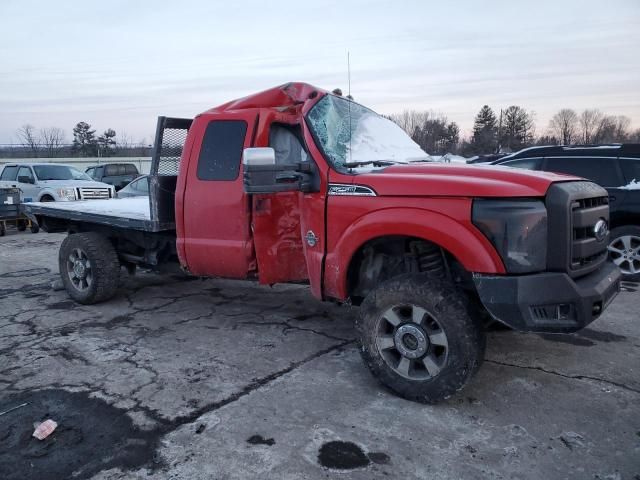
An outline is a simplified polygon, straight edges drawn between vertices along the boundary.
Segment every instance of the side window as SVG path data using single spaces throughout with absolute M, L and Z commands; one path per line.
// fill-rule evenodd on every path
M 125 173 L 125 174 L 130 175 L 134 175 L 138 174 L 138 171 L 135 165 L 131 165 L 127 164 L 128 165 L 124 165 Z
M 581 157 L 549 157 L 546 162 L 545 170 L 558 173 L 564 173 L 574 175 L 585 178 L 605 187 L 614 187 L 622 185 L 622 180 L 620 177 L 615 158 L 601 157 L 593 157 L 589 158 Z
M 541 166 L 541 158 L 526 158 L 524 159 L 520 159 L 508 161 L 498 165 L 502 165 L 517 168 L 527 169 L 532 170 L 539 170 Z
M 89 167 L 91 168 L 87 168 L 85 171 L 86 174 L 93 178 L 94 172 L 95 172 L 95 168 L 93 167 Z
M 275 124 L 271 126 L 269 137 L 269 144 L 275 151 L 276 164 L 287 164 L 303 162 L 309 159 L 300 141 L 293 128 Z
M 104 168 L 104 175 L 107 176 L 115 176 L 119 175 L 119 170 L 118 165 L 112 165 L 106 165 Z
M 20 167 L 18 171 L 18 173 L 17 178 L 20 179 L 20 177 L 25 177 L 30 178 L 31 182 L 35 182 L 35 180 L 32 172 L 30 168 L 28 167 Z
M 620 158 L 619 161 L 624 177 L 624 184 L 628 185 L 634 182 L 636 183 L 640 183 L 640 158 L 636 159 L 630 158 Z
M 104 169 L 104 167 L 96 167 L 93 177 L 95 179 L 102 178 Z
M 17 166 L 5 166 L 0 177 L 0 180 L 12 181 L 16 179 L 16 176 L 18 168 Z
M 238 177 L 240 164 L 247 127 L 246 122 L 239 120 L 214 120 L 208 124 L 202 143 L 197 168 L 197 177 L 201 180 L 234 180 Z
M 149 192 L 149 177 L 143 177 L 142 179 L 137 182 L 138 188 L 138 190 L 144 193 L 148 194 Z

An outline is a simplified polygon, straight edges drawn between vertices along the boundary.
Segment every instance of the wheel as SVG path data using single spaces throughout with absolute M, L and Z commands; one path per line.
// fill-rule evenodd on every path
M 30 231 L 35 234 L 36 232 L 37 234 L 40 230 L 40 226 L 32 222 L 30 227 Z
M 107 300 L 115 294 L 119 282 L 120 264 L 115 249 L 109 240 L 105 237 L 96 233 L 91 232 L 87 233 L 78 233 L 67 236 L 61 245 L 59 253 L 59 268 L 62 281 L 71 298 L 82 304 L 92 304 Z
M 634 226 L 623 226 L 612 229 L 610 236 L 611 240 L 608 249 L 611 260 L 622 270 L 624 280 L 633 281 L 640 281 L 640 227 Z
M 16 223 L 16 227 L 18 231 L 22 232 L 26 230 L 27 226 L 27 222 L 24 220 L 17 220 Z
M 372 373 L 381 383 L 402 397 L 423 403 L 437 403 L 447 398 L 464 387 L 482 363 L 486 341 L 481 321 L 471 316 L 465 296 L 449 282 L 431 277 L 426 274 L 412 274 L 399 276 L 381 284 L 366 297 L 362 304 L 357 325 L 361 355 Z
M 45 195 L 39 200 L 42 202 L 54 202 L 55 200 L 54 198 L 49 195 Z
M 5 223 L 2 221 L 0 221 L 0 237 L 5 235 L 6 231 Z

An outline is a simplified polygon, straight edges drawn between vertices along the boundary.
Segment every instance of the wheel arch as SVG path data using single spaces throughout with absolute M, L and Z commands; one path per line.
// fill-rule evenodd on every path
M 380 242 L 388 239 L 395 242 L 398 238 L 419 240 L 438 247 L 469 272 L 494 273 L 506 273 L 502 261 L 492 245 L 470 222 L 466 225 L 455 219 L 434 211 L 415 208 L 387 208 L 361 217 L 345 230 L 336 244 L 327 255 L 325 263 L 324 290 L 325 296 L 345 301 L 350 295 L 349 280 L 355 264 L 363 251 L 373 242 Z

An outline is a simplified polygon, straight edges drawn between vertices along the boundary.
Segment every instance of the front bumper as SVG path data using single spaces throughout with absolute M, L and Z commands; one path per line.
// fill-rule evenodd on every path
M 493 318 L 516 330 L 530 332 L 570 333 L 581 329 L 596 319 L 616 296 L 620 290 L 621 272 L 612 262 L 606 262 L 594 272 L 575 280 L 565 273 L 549 272 L 518 276 L 498 276 L 479 274 L 474 274 L 474 282 L 481 301 Z

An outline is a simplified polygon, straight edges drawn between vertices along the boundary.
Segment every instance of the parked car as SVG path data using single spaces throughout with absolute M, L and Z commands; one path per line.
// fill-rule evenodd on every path
M 492 163 L 506 166 L 563 173 L 584 177 L 606 188 L 609 194 L 610 216 L 610 227 L 611 231 L 609 249 L 612 260 L 621 268 L 625 279 L 633 281 L 640 281 L 640 144 L 621 144 L 617 145 L 573 146 L 549 146 L 528 148 Z
M 45 163 L 29 163 L 13 164 L 9 163 L 5 165 L 0 176 L 0 187 L 9 187 L 20 188 L 24 202 L 43 202 L 100 199 L 115 198 L 115 190 L 113 186 L 100 182 L 93 181 L 89 176 L 73 167 L 68 165 Z
M 120 190 L 133 180 L 139 176 L 140 174 L 136 166 L 130 163 L 110 163 L 108 164 L 98 165 L 86 168 L 85 172 L 94 180 L 109 184 L 114 186 L 116 190 Z
M 148 175 L 144 175 L 139 177 L 127 185 L 116 193 L 117 198 L 123 198 L 143 196 L 149 196 L 149 182 Z

